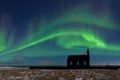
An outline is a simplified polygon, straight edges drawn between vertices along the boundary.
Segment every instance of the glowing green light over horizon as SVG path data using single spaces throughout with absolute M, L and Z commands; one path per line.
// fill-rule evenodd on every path
M 56 38 L 60 37 L 61 36 L 69 36 L 73 35 L 74 36 L 75 35 L 79 37 L 80 36 L 82 36 L 87 42 L 93 42 L 94 44 L 93 43 L 94 47 L 105 47 L 105 44 L 103 42 L 96 38 L 92 35 L 89 36 L 89 34 L 85 34 L 84 32 L 76 31 L 72 32 L 74 31 L 70 32 L 72 31 L 64 31 L 66 32 L 61 31 L 59 32 L 55 32 L 54 34 L 50 34 L 50 35 L 43 38 L 41 38 L 28 44 L 24 45 L 20 47 L 9 51 L 4 53 L 5 54 L 0 54 L 2 55 L 15 52 L 16 51 L 17 51 L 27 48 L 31 46 L 33 46 L 37 44 L 39 44 L 46 41 Z M 86 36 L 91 37 L 90 39 L 86 38 Z M 94 41 L 92 41 L 92 40 L 93 40 Z M 101 45 L 98 45 L 99 44 Z M 64 46 L 63 45 L 63 47 L 64 47 Z
M 69 48 L 69 49 L 75 46 L 86 46 L 90 48 L 98 48 L 96 47 L 101 48 L 105 48 L 106 46 L 105 42 L 99 38 L 97 38 L 99 37 L 95 35 L 91 32 L 85 31 L 76 31 L 73 33 L 77 32 L 80 34 L 78 35 L 73 35 L 75 36 L 71 35 L 65 36 L 65 35 L 58 38 L 58 44 L 64 47 L 65 48 Z M 70 31 L 71 33 L 74 31 Z
M 71 41 L 69 42 L 64 39 L 60 40 L 61 41 L 57 43 L 62 45 L 62 47 L 70 49 L 71 48 L 75 46 L 86 46 L 92 48 L 107 49 L 115 50 L 119 50 L 120 52 L 120 46 L 116 47 L 114 46 L 110 46 L 106 44 L 103 40 L 92 34 L 82 31 L 76 31 L 78 30 L 75 31 L 60 31 L 53 33 L 52 33 L 49 35 L 45 37 L 39 39 L 35 41 L 33 41 L 27 44 L 12 50 L 5 52 L 1 54 L 0 55 L 3 55 L 11 53 L 22 50 L 23 49 L 33 46 L 37 44 L 43 43 L 44 42 L 55 38 L 59 38 L 63 36 L 77 36 L 78 38 L 81 37 L 85 40 L 84 41 L 80 43 L 79 40 L 77 43 L 76 40 L 73 39 L 71 43 Z
M 22 35 L 26 38 L 20 41 L 22 42 L 20 43 L 15 46 L 14 45 L 13 40 L 14 42 L 14 37 L 15 33 L 13 31 L 10 35 L 9 33 L 9 38 L 6 38 L 8 33 L 7 34 L 7 30 L 3 29 L 0 29 L 0 55 L 4 55 L 13 53 L 30 47 L 39 44 L 46 42 L 50 40 L 55 39 L 58 46 L 68 50 L 74 50 L 74 47 L 79 46 L 79 47 L 84 46 L 89 48 L 106 49 L 117 51 L 120 51 L 120 45 L 115 45 L 107 43 L 102 36 L 103 35 L 96 35 L 97 33 L 97 31 L 92 28 L 93 26 L 96 28 L 104 28 L 109 30 L 113 30 L 117 28 L 117 24 L 115 24 L 111 17 L 111 15 L 107 16 L 103 14 L 99 16 L 96 15 L 92 13 L 88 10 L 91 10 L 92 8 L 88 6 L 79 6 L 84 9 L 80 9 L 79 11 L 79 8 L 72 9 L 69 11 L 64 12 L 63 14 L 56 18 L 51 19 L 51 21 L 45 21 L 45 19 L 42 19 L 40 22 L 39 28 L 35 30 L 34 31 L 34 27 L 37 27 L 34 25 L 34 21 L 30 23 L 28 27 L 28 31 L 26 32 L 26 36 L 24 35 Z M 67 27 L 63 28 L 63 30 L 59 28 L 57 30 L 57 27 L 62 26 L 65 24 L 69 24 L 70 23 L 76 23 L 89 25 L 91 26 L 76 26 L 78 27 L 73 26 L 71 26 L 76 28 L 73 31 L 72 28 Z M 89 28 L 91 30 L 86 30 Z M 50 54 L 46 54 L 44 55 L 48 55 Z M 6 41 L 7 39 L 7 43 Z M 55 55 L 57 55 L 56 53 Z M 93 31 L 95 32 L 92 32 Z

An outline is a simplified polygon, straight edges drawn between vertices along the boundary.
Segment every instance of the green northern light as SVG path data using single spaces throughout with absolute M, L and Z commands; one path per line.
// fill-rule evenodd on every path
M 56 32 L 52 34 L 51 34 L 48 36 L 44 37 L 32 42 L 27 44 L 15 49 L 8 51 L 5 52 L 1 54 L 0 55 L 3 55 L 11 53 L 22 50 L 23 49 L 33 46 L 37 44 L 39 44 L 49 40 L 63 36 L 74 36 L 81 37 L 86 41 L 84 42 L 79 42 L 79 39 L 75 40 L 69 42 L 64 39 L 60 40 L 60 43 L 58 40 L 58 44 L 62 45 L 62 47 L 70 49 L 71 48 L 75 46 L 86 46 L 92 48 L 106 49 L 117 50 L 119 51 L 120 50 L 120 46 L 107 45 L 104 41 L 91 33 L 91 34 L 88 32 L 83 31 L 79 31 L 75 30 L 77 31 L 64 31 L 66 32 L 62 31 Z
M 79 46 L 83 46 L 91 48 L 103 49 L 107 49 L 115 51 L 120 51 L 120 45 L 116 45 L 107 43 L 102 36 L 103 35 L 96 35 L 97 33 L 97 31 L 92 30 L 94 29 L 86 30 L 89 28 L 85 26 L 81 28 L 81 26 L 73 30 L 68 28 L 65 29 L 67 30 L 55 30 L 54 32 L 54 28 L 55 28 L 61 25 L 61 26 L 65 24 L 74 23 L 76 22 L 81 24 L 85 24 L 93 26 L 95 26 L 112 30 L 112 29 L 114 30 L 117 26 L 111 18 L 110 16 L 101 15 L 99 16 L 92 14 L 89 10 L 91 10 L 91 8 L 88 8 L 90 6 L 87 6 L 87 10 L 85 5 L 81 7 L 85 9 L 78 10 L 79 8 L 77 7 L 76 9 L 72 9 L 69 11 L 67 11 L 61 15 L 61 16 L 54 19 L 48 22 L 45 21 L 45 18 L 41 18 L 44 19 L 40 21 L 40 23 L 39 28 L 35 31 L 33 30 L 34 26 L 35 28 L 34 21 L 30 23 L 28 27 L 28 31 L 25 37 L 26 38 L 21 41 L 20 45 L 18 45 L 14 47 L 12 46 L 14 37 L 15 34 L 13 30 L 11 34 L 9 34 L 9 38 L 7 39 L 6 37 L 7 33 L 8 35 L 7 30 L 3 29 L 0 29 L 0 55 L 2 55 L 11 54 L 16 52 L 30 47 L 39 44 L 43 43 L 52 39 L 56 39 L 56 44 L 60 47 L 64 48 L 65 49 L 71 50 L 72 48 L 74 51 L 74 47 Z M 42 35 L 49 31 L 52 31 L 50 32 L 44 36 Z M 73 11 L 72 12 L 72 13 L 69 12 Z M 7 40 L 7 42 L 5 41 Z M 47 55 L 49 55 L 48 53 Z M 55 55 L 57 55 L 56 53 Z M 11 47 L 13 48 L 10 48 Z M 9 48 L 11 49 L 8 49 Z

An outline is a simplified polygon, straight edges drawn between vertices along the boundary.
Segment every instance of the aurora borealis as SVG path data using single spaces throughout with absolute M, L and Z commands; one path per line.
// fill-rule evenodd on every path
M 38 0 L 23 0 L 19 1 L 13 0 L 10 1 L 8 0 L 4 1 L 1 1 L 0 6 L 0 62 L 1 64 L 12 65 L 16 64 L 25 65 L 30 65 L 28 64 L 35 65 L 45 65 L 52 65 L 53 63 L 57 65 L 61 65 L 65 64 L 66 59 L 67 55 L 85 54 L 86 49 L 89 48 L 91 53 L 91 58 L 92 56 L 91 63 L 94 64 L 106 64 L 107 62 L 111 62 L 111 64 L 119 64 L 120 59 L 118 59 L 120 56 L 120 40 L 119 36 L 120 32 L 119 15 L 119 7 L 118 3 L 120 3 L 119 1 L 106 0 L 102 0 L 98 1 L 94 0 L 60 0 L 59 1 L 53 0 L 49 1 L 49 0 L 42 1 Z M 102 60 L 96 60 L 99 56 Z M 58 60 L 56 58 L 57 56 Z

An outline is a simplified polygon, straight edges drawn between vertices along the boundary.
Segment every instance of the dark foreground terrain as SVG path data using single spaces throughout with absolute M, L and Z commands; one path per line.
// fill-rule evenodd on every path
M 83 80 L 120 80 L 120 70 L 95 70 L 91 69 L 91 70 L 80 69 L 72 70 L 74 69 L 65 70 L 61 70 L 53 69 L 55 70 L 45 69 L 37 69 L 21 68 L 0 68 L 0 80 L 74 80 L 79 77 L 83 78 Z

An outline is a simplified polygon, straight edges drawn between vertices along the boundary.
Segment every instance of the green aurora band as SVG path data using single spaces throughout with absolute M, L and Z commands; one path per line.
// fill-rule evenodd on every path
M 78 8 L 74 11 L 72 11 L 72 13 L 69 11 L 65 13 L 59 17 L 55 19 L 51 20 L 52 21 L 48 23 L 43 20 L 40 22 L 39 29 L 36 30 L 38 31 L 33 31 L 33 29 L 35 26 L 35 25 L 31 23 L 29 27 L 27 35 L 24 37 L 26 37 L 25 40 L 21 41 L 21 44 L 16 46 L 17 47 L 12 47 L 14 36 L 15 35 L 14 32 L 10 34 L 9 38 L 8 39 L 6 38 L 7 32 L 8 31 L 4 29 L 0 29 L 1 30 L 0 33 L 0 53 L 1 51 L 0 55 L 4 55 L 16 52 L 17 51 L 24 50 L 22 49 L 28 48 L 32 46 L 34 46 L 41 43 L 48 41 L 52 39 L 56 39 L 57 40 L 56 42 L 59 46 L 69 50 L 70 49 L 72 49 L 77 46 L 83 46 L 91 48 L 104 49 L 108 49 L 116 51 L 120 51 L 120 45 L 115 45 L 106 43 L 102 37 L 94 34 L 96 34 L 96 32 L 92 32 L 92 28 L 91 30 L 85 30 L 88 29 L 84 27 L 84 29 L 79 28 L 79 31 L 77 28 L 74 30 L 69 29 L 65 30 L 58 30 L 54 31 L 52 30 L 58 26 L 71 23 L 76 23 L 74 22 L 91 25 L 103 28 L 112 29 L 110 28 L 114 29 L 118 26 L 112 21 L 110 16 L 107 16 L 107 17 L 103 15 L 99 16 L 95 16 L 90 11 L 88 11 L 92 9 L 87 10 L 85 5 L 84 7 L 81 8 L 86 8 L 81 10 L 77 12 L 76 12 Z M 48 34 L 44 36 L 42 35 L 49 31 L 53 31 Z M 7 44 L 6 42 L 7 39 Z M 73 10 L 75 9 L 71 9 Z M 70 14 L 68 14 L 69 12 Z M 11 47 L 13 48 L 10 48 Z M 8 49 L 9 48 L 11 49 Z
M 75 46 L 79 46 L 77 45 L 82 46 L 86 46 L 92 48 L 107 49 L 115 50 L 120 51 L 120 46 L 117 47 L 112 45 L 108 45 L 101 39 L 91 33 L 86 32 L 82 31 L 64 31 L 66 32 L 62 31 L 58 31 L 60 32 L 56 32 L 52 34 L 50 34 L 50 35 L 39 39 L 23 46 L 9 51 L 5 52 L 1 54 L 0 55 L 3 55 L 11 53 L 24 49 L 35 45 L 38 44 L 42 43 L 49 40 L 63 36 L 76 36 L 81 37 L 87 42 L 78 42 L 80 41 L 76 42 L 78 41 L 72 42 L 74 41 L 67 43 L 59 43 L 64 46 L 62 47 L 69 48 L 67 49 L 74 47 Z M 66 40 L 62 39 L 63 42 Z

